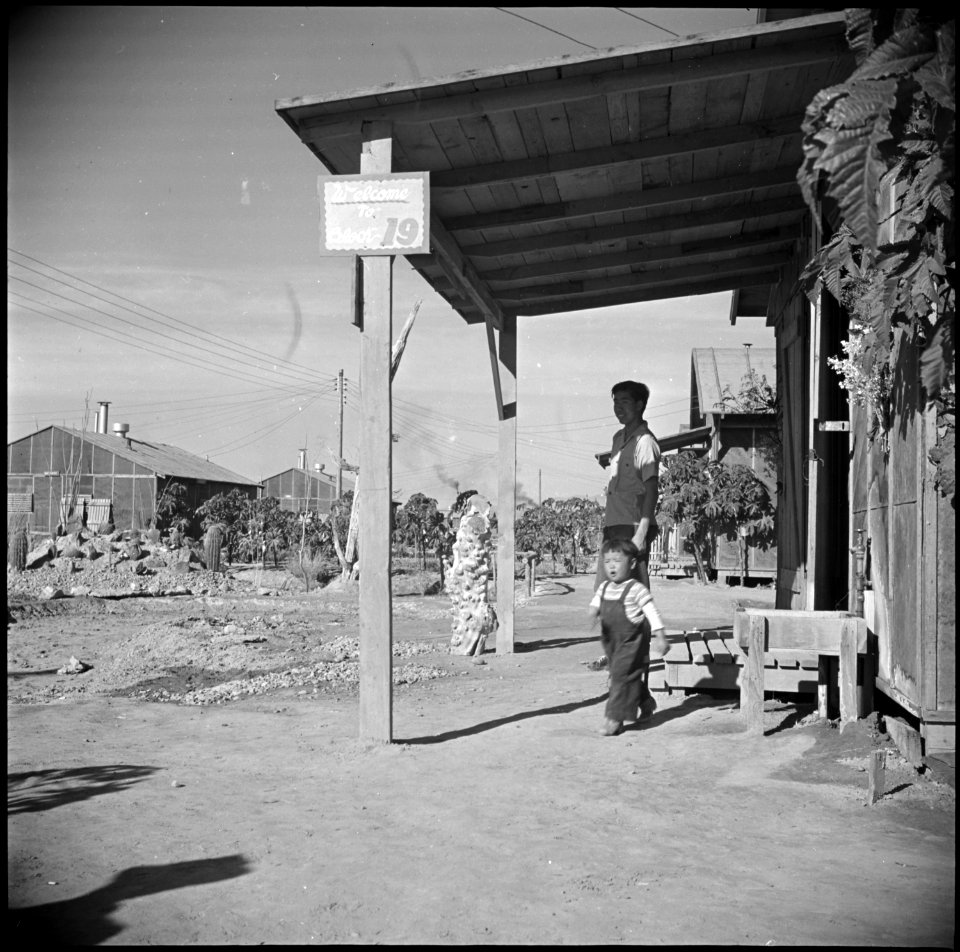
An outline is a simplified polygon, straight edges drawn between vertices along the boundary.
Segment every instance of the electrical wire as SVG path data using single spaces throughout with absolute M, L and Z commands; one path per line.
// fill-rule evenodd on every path
M 612 8 L 626 15 L 670 34 L 678 38 L 681 35 L 671 30 L 644 18 L 636 15 L 623 8 Z
M 562 37 L 578 44 L 592 50 L 596 50 L 596 47 L 561 32 L 529 18 L 503 8 L 492 8 L 498 11 L 518 18 Z
M 257 349 L 238 343 L 220 335 L 201 329 L 149 306 L 132 300 L 118 293 L 102 287 L 17 250 L 8 247 L 7 251 L 33 262 L 50 271 L 63 275 L 71 280 L 95 289 L 142 310 L 164 319 L 160 323 L 170 327 L 170 321 L 187 329 L 177 332 L 209 343 L 208 338 L 215 342 L 219 341 L 229 349 L 248 357 L 252 356 L 259 360 L 267 359 L 275 363 L 284 364 L 313 376 L 326 374 L 313 368 L 267 354 Z M 86 291 L 60 279 L 46 275 L 34 268 L 8 259 L 8 263 L 75 291 L 131 313 L 138 317 L 144 317 L 129 308 Z

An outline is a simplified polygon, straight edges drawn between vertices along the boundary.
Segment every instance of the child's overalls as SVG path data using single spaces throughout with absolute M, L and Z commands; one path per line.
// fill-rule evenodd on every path
M 616 601 L 606 600 L 604 596 L 608 582 L 604 582 L 600 592 L 601 641 L 609 665 L 610 681 L 609 694 L 605 712 L 608 719 L 620 722 L 637 720 L 640 704 L 651 696 L 646 682 L 649 663 L 650 631 L 649 624 L 645 618 L 637 623 L 631 622 L 626 613 L 625 598 L 636 581 L 631 579 L 625 586 L 620 598 Z

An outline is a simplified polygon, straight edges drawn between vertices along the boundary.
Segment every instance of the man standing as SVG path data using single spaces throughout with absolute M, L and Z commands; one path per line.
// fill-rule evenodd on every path
M 613 385 L 612 392 L 614 414 L 623 427 L 614 435 L 610 454 L 599 454 L 598 459 L 602 467 L 612 466 L 607 493 L 603 529 L 603 541 L 615 538 L 630 539 L 640 552 L 636 577 L 649 589 L 649 548 L 658 531 L 655 517 L 659 488 L 660 447 L 643 418 L 649 397 L 649 387 L 636 381 L 623 381 Z M 602 560 L 598 555 L 598 562 L 595 591 L 605 578 Z

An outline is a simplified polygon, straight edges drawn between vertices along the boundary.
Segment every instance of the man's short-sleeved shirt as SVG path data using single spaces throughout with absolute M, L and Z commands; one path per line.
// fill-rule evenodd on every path
M 604 524 L 609 525 L 639 524 L 643 498 L 646 491 L 646 481 L 658 476 L 661 453 L 659 445 L 655 437 L 644 422 L 629 440 L 624 443 L 624 430 L 620 430 L 614 435 L 611 453 L 611 477 L 608 485 Z

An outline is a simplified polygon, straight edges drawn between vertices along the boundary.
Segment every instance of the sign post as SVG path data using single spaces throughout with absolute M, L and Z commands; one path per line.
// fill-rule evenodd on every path
M 354 323 L 361 329 L 360 354 L 361 412 L 360 441 L 360 471 L 356 501 L 360 514 L 359 549 L 360 583 L 359 615 L 360 661 L 359 739 L 387 743 L 392 741 L 392 613 L 391 596 L 392 402 L 391 398 L 392 318 L 392 271 L 394 255 L 429 252 L 429 173 L 391 174 L 392 134 L 390 123 L 364 123 L 360 175 L 318 179 L 322 254 L 357 256 Z

